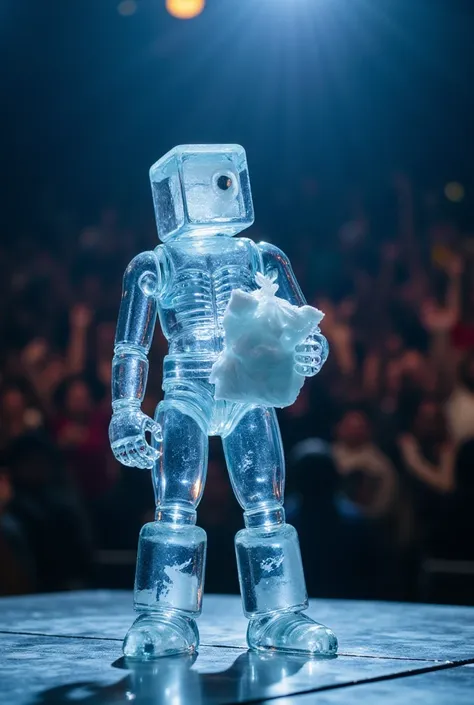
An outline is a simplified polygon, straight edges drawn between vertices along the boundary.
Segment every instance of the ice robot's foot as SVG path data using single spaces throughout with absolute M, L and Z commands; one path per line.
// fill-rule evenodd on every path
M 301 613 L 285 612 L 252 619 L 248 625 L 247 641 L 250 648 L 257 651 L 277 650 L 281 652 L 294 653 L 314 657 L 334 657 L 337 653 L 338 644 L 336 636 L 330 629 L 314 621 Z
M 197 651 L 199 643 L 199 634 L 196 624 L 193 619 L 176 614 L 164 613 L 144 613 L 139 616 L 129 630 L 123 642 L 123 652 L 125 657 L 145 661 L 178 654 L 191 654 Z

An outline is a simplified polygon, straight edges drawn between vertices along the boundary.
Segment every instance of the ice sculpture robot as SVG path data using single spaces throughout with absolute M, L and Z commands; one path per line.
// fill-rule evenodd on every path
M 124 465 L 152 469 L 156 503 L 156 521 L 146 524 L 140 532 L 133 606 L 139 615 L 124 639 L 123 652 L 128 658 L 147 659 L 195 651 L 200 643 L 196 620 L 201 611 L 206 551 L 206 533 L 196 525 L 196 510 L 204 490 L 208 451 L 208 436 L 221 435 L 232 487 L 244 512 L 245 528 L 237 533 L 235 544 L 244 613 L 249 620 L 247 639 L 249 647 L 257 651 L 274 650 L 329 657 L 337 652 L 337 641 L 332 631 L 303 614 L 308 603 L 297 532 L 286 522 L 283 506 L 284 462 L 280 433 L 274 408 L 215 399 L 213 386 L 209 380 L 211 369 L 224 345 L 222 320 L 233 289 L 251 292 L 257 288 L 256 273 L 278 275 L 278 295 L 297 307 L 306 304 L 287 257 L 275 246 L 235 236 L 253 223 L 254 216 L 245 150 L 238 145 L 189 145 L 174 148 L 151 168 L 150 173 L 158 232 L 163 244 L 134 258 L 125 272 L 113 362 L 112 390 L 113 412 L 109 434 L 114 455 Z M 157 315 L 169 344 L 169 354 L 164 358 L 163 395 L 153 421 L 141 411 L 147 380 L 149 351 Z M 299 374 L 310 377 L 318 372 L 327 358 L 327 343 L 319 330 L 295 350 L 294 363 Z

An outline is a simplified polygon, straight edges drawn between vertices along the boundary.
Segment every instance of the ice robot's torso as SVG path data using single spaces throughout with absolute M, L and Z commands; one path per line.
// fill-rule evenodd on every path
M 224 341 L 222 320 L 233 289 L 248 291 L 256 289 L 255 276 L 261 268 L 259 252 L 255 243 L 247 238 L 234 238 L 226 236 L 215 236 L 203 237 L 195 236 L 176 240 L 157 247 L 157 251 L 165 277 L 159 301 L 159 313 L 162 330 L 169 343 L 169 353 L 164 362 L 164 378 L 207 379 L 215 359 L 222 349 Z

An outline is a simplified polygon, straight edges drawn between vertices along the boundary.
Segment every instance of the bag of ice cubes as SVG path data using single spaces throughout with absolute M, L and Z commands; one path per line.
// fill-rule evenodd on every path
M 304 377 L 295 371 L 295 347 L 303 342 L 315 331 L 323 317 L 322 312 L 308 305 L 298 307 L 277 296 L 278 284 L 275 283 L 277 276 L 275 272 L 268 276 L 258 273 L 255 278 L 259 288 L 251 292 L 245 292 L 239 289 L 232 292 L 223 320 L 225 339 L 224 348 L 213 366 L 209 380 L 215 387 L 215 399 L 275 407 L 285 407 L 294 403 L 304 382 Z

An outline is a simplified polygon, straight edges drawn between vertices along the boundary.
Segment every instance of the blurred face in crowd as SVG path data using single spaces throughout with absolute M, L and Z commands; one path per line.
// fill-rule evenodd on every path
M 41 374 L 42 386 L 49 390 L 54 390 L 60 383 L 63 379 L 65 374 L 65 361 L 58 355 L 54 355 L 49 358 L 45 364 Z
M 430 401 L 425 401 L 420 405 L 416 414 L 413 426 L 413 432 L 420 440 L 433 441 L 439 442 L 444 440 L 446 435 L 446 426 L 444 416 L 441 408 L 437 403 Z
M 355 301 L 352 297 L 347 297 L 341 301 L 338 307 L 338 316 L 340 320 L 345 321 L 350 321 L 354 314 L 356 306 Z
M 385 340 L 385 349 L 389 356 L 395 356 L 401 353 L 403 349 L 403 342 L 401 337 L 396 333 L 390 333 Z
M 13 497 L 13 489 L 8 472 L 4 469 L 0 467 L 0 514 L 12 499 Z
M 429 387 L 429 365 L 422 354 L 414 350 L 410 350 L 405 353 L 401 361 L 402 372 L 404 380 L 416 386 L 425 388 Z
M 88 387 L 82 380 L 75 380 L 69 387 L 66 394 L 65 403 L 66 410 L 69 415 L 76 418 L 83 418 L 88 416 L 92 410 L 93 406 L 92 396 Z
M 350 447 L 355 448 L 365 444 L 371 440 L 371 431 L 369 419 L 362 411 L 349 411 L 343 417 L 337 428 L 337 439 L 341 442 Z
M 26 410 L 26 401 L 22 392 L 19 389 L 11 388 L 4 391 L 1 400 L 1 411 L 3 419 L 9 421 L 23 418 Z

